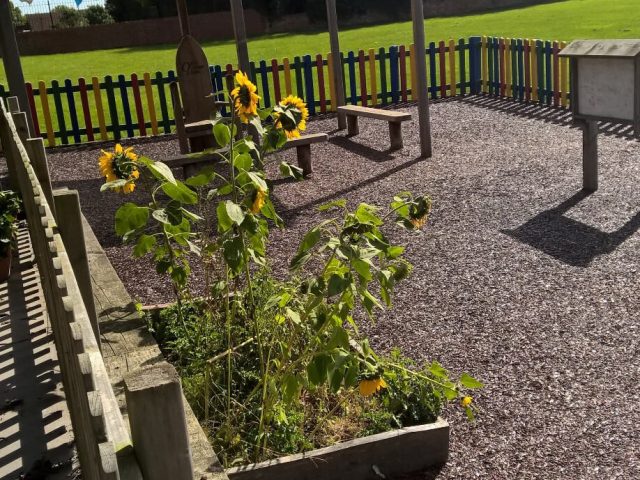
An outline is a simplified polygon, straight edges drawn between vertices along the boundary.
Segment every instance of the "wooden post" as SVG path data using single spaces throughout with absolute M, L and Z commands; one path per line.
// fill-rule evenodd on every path
M 296 148 L 297 152 L 297 157 L 298 165 L 303 171 L 303 176 L 307 176 L 313 173 L 312 167 L 311 152 L 311 147 L 310 143 L 305 145 L 301 145 Z
M 330 100 L 335 103 L 335 108 L 345 105 L 344 80 L 344 69 L 342 63 L 340 51 L 336 0 L 326 0 L 328 26 L 330 38 L 330 44 L 333 66 L 334 89 L 336 98 Z M 338 112 L 338 130 L 344 130 L 347 126 L 345 114 Z M 372 97 L 378 93 L 372 92 Z
M 391 145 L 391 150 L 399 150 L 403 148 L 402 126 L 401 122 L 389 122 L 390 141 Z
M 10 3 L 9 0 L 0 0 L 0 50 L 9 87 L 11 94 L 18 97 L 22 112 L 26 112 L 28 126 L 30 131 L 34 131 L 33 122 L 31 115 L 20 58 L 20 56 L 11 15 Z
M 432 148 L 427 80 L 426 55 L 425 57 L 426 46 L 424 26 L 424 19 L 423 0 L 412 0 L 413 35 L 416 54 L 416 58 L 415 63 L 417 71 L 417 77 L 419 92 L 418 100 L 419 114 L 419 129 L 421 148 L 421 158 L 428 158 L 432 156 Z
M 190 29 L 188 12 L 186 2 L 186 0 L 176 0 L 178 17 L 179 19 L 181 31 L 181 36 L 190 35 Z
M 247 37 L 242 0 L 231 0 L 231 7 L 232 19 L 236 44 L 238 63 L 239 69 L 248 75 L 250 72 L 250 65 L 247 41 Z
M 595 192 L 598 188 L 598 125 L 597 121 L 591 120 L 578 121 L 583 131 L 583 190 L 591 192 Z
M 179 377 L 173 366 L 166 362 L 134 371 L 124 376 L 125 393 L 134 450 L 142 471 L 143 477 L 149 480 L 193 480 L 194 476 L 183 398 Z
M 60 190 L 53 193 L 56 213 L 56 220 L 63 243 L 76 278 L 82 299 L 91 323 L 92 329 L 99 347 L 101 348 L 100 341 L 100 334 L 98 321 L 93 294 L 91 278 L 85 241 L 81 211 L 78 192 L 74 190 Z
M 37 177 L 40 183 L 53 214 L 56 215 L 48 164 L 43 138 L 32 138 L 27 140 L 25 147 L 34 169 Z
M 359 129 L 358 116 L 356 115 L 350 115 L 345 118 L 347 118 L 348 130 L 348 135 L 351 136 L 355 136 L 359 134 Z

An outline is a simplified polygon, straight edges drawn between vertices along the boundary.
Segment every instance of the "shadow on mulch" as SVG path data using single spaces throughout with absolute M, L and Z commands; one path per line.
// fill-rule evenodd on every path
M 634 215 L 631 219 L 616 231 L 608 233 L 567 217 L 564 215 L 570 210 L 592 194 L 583 190 L 578 192 L 554 208 L 543 212 L 539 214 L 521 226 L 513 230 L 502 230 L 500 231 L 523 243 L 531 246 L 547 254 L 568 265 L 585 268 L 598 256 L 612 253 L 624 242 L 640 229 L 640 211 Z
M 573 115 L 571 110 L 553 106 L 537 104 L 522 103 L 516 100 L 479 95 L 475 96 L 465 97 L 462 101 L 472 105 L 503 113 L 514 115 L 519 117 L 540 120 L 549 123 L 576 128 L 580 128 L 573 123 Z M 603 135 L 631 140 L 635 139 L 633 127 L 634 126 L 609 122 L 599 122 L 599 132 Z

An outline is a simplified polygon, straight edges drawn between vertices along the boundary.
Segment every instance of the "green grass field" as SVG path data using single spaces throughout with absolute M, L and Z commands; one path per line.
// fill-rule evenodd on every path
M 566 40 L 578 38 L 640 38 L 640 11 L 637 0 L 566 0 L 537 6 L 476 15 L 430 19 L 425 21 L 428 41 L 435 41 L 479 35 Z M 23 57 L 23 66 L 26 80 L 31 82 L 70 79 L 86 77 L 161 71 L 165 72 L 175 67 L 175 45 L 162 45 L 152 47 L 95 51 L 66 54 Z M 328 33 L 324 32 L 273 35 L 250 39 L 249 46 L 251 58 L 255 60 L 290 57 L 306 54 L 326 53 L 329 49 Z M 341 31 L 341 46 L 344 51 L 409 44 L 411 40 L 411 23 L 407 22 L 349 29 Z M 235 63 L 235 48 L 232 41 L 205 43 L 204 49 L 211 64 Z M 4 73 L 0 68 L 0 83 L 5 83 Z

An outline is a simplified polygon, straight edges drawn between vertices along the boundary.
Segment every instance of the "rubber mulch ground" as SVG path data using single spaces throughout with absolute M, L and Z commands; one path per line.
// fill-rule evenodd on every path
M 437 360 L 457 374 L 466 371 L 486 382 L 486 388 L 474 398 L 481 412 L 475 424 L 468 424 L 459 408 L 450 408 L 446 415 L 453 428 L 449 462 L 438 472 L 425 473 L 412 478 L 553 479 L 640 479 L 640 404 L 638 393 L 640 378 L 640 266 L 640 144 L 631 138 L 627 129 L 610 127 L 600 138 L 600 190 L 590 196 L 581 192 L 581 131 L 570 126 L 568 112 L 479 98 L 431 104 L 434 156 L 427 161 L 418 160 L 417 122 L 404 123 L 405 149 L 389 153 L 387 124 L 361 119 L 361 135 L 352 139 L 335 130 L 334 117 L 311 121 L 309 132 L 330 132 L 330 143 L 313 146 L 314 177 L 301 183 L 279 182 L 274 194 L 287 224 L 285 231 L 273 232 L 271 245 L 276 270 L 283 271 L 302 234 L 323 217 L 315 208 L 328 200 L 345 197 L 353 207 L 362 201 L 385 206 L 397 191 L 428 192 L 435 201 L 431 221 L 422 234 L 391 233 L 394 241 L 408 244 L 408 256 L 416 267 L 412 278 L 400 288 L 393 311 L 381 314 L 377 324 L 369 329 L 375 345 L 384 350 L 396 345 L 418 360 Z M 96 166 L 98 150 L 60 151 L 48 155 L 55 184 L 80 190 L 83 209 L 131 294 L 145 303 L 166 302 L 172 293 L 147 262 L 130 260 L 129 252 L 113 235 L 113 214 L 121 198 L 113 194 L 99 194 L 100 180 Z M 136 145 L 139 152 L 158 159 L 177 152 L 177 140 L 170 138 Z M 418 117 L 414 105 L 402 108 Z M 280 155 L 293 160 L 294 151 Z

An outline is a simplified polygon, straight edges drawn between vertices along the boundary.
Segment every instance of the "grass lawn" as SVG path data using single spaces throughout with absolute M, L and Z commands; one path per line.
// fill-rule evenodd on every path
M 640 11 L 637 0 L 566 0 L 537 6 L 476 15 L 430 19 L 425 21 L 428 41 L 435 41 L 479 35 L 485 35 L 553 40 L 571 40 L 577 38 L 627 38 L 640 37 Z M 52 55 L 23 57 L 23 66 L 26 80 L 31 82 L 69 79 L 84 77 L 151 72 L 160 71 L 165 72 L 175 67 L 175 45 L 162 45 L 152 47 L 130 48 Z M 290 57 L 306 54 L 326 53 L 329 49 L 328 33 L 317 32 L 271 35 L 251 39 L 249 46 L 251 58 L 255 60 Z M 411 23 L 407 22 L 349 29 L 341 32 L 341 47 L 345 51 L 411 43 Z M 211 64 L 235 63 L 235 48 L 232 41 L 219 42 L 208 42 L 203 46 Z M 6 83 L 4 73 L 0 67 L 0 83 Z

